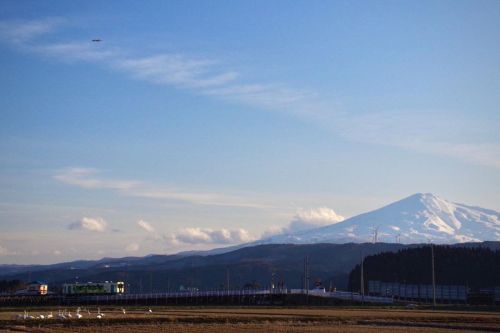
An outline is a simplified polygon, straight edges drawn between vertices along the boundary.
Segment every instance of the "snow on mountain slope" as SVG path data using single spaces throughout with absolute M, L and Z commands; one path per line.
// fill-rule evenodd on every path
M 331 225 L 283 235 L 278 235 L 255 242 L 260 244 L 273 243 L 314 243 L 325 242 L 334 243 L 357 242 L 369 242 L 374 241 L 376 236 L 378 242 L 388 242 L 415 243 L 431 241 L 435 243 L 454 243 L 493 240 L 500 241 L 500 214 L 496 211 L 449 202 L 430 193 L 424 194 L 419 193 L 370 212 L 355 216 L 344 221 Z

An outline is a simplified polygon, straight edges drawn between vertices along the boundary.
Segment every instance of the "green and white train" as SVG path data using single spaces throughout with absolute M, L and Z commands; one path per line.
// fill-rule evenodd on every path
M 64 295 L 90 295 L 123 294 L 125 291 L 125 286 L 124 282 L 118 282 L 107 281 L 95 283 L 93 282 L 81 283 L 73 283 L 63 284 L 63 288 L 62 291 Z

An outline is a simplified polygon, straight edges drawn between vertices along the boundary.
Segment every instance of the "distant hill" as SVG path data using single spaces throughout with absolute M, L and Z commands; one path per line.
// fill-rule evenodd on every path
M 81 261 L 42 266 L 23 267 L 23 271 L 0 271 L 0 279 L 39 280 L 47 281 L 53 289 L 63 283 L 78 281 L 82 282 L 93 281 L 120 280 L 125 281 L 129 290 L 133 292 L 157 292 L 171 290 L 178 290 L 180 285 L 205 289 L 223 288 L 228 274 L 231 288 L 240 288 L 250 284 L 268 287 L 273 279 L 275 284 L 282 280 L 288 288 L 300 288 L 302 284 L 304 257 L 309 256 L 311 286 L 317 278 L 327 287 L 331 285 L 346 290 L 349 273 L 360 260 L 362 254 L 366 256 L 386 252 L 391 252 L 420 245 L 411 245 L 380 243 L 370 243 L 360 244 L 350 243 L 346 244 L 309 244 L 305 245 L 283 244 L 273 244 L 242 248 L 231 252 L 214 255 L 195 255 L 191 256 L 177 255 L 153 255 L 145 257 L 133 257 L 109 259 L 102 259 L 98 261 Z M 499 248 L 500 242 L 490 242 L 488 243 L 460 244 L 460 246 Z

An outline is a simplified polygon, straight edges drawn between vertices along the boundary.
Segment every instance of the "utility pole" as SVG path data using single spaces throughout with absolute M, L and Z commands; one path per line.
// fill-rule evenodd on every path
M 308 256 L 306 256 L 304 260 L 304 288 L 306 295 L 306 302 L 308 301 L 309 287 L 309 265 Z
M 400 242 L 400 239 L 401 233 L 400 233 L 396 235 L 395 238 L 397 244 L 401 243 Z
M 431 242 L 431 259 L 432 273 L 432 277 L 433 295 L 433 306 L 435 309 L 436 305 L 436 294 L 435 275 L 435 269 L 434 254 L 433 245 Z
M 362 303 L 364 303 L 364 293 L 365 295 L 364 286 L 364 258 L 362 253 L 361 255 L 360 272 L 361 275 L 360 280 L 360 290 L 362 298 Z
M 306 291 L 308 296 L 309 294 L 309 283 L 310 285 L 309 281 L 310 277 L 309 276 L 309 256 L 307 256 L 306 259 Z

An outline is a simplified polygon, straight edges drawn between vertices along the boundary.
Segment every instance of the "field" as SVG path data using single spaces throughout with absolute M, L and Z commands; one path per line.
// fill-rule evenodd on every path
M 137 332 L 145 333 L 154 332 L 226 333 L 249 333 L 253 332 L 264 333 L 285 333 L 306 332 L 310 333 L 343 332 L 349 333 L 362 332 L 391 332 L 395 333 L 404 332 L 500 332 L 500 312 L 444 311 L 393 309 L 353 308 L 228 308 L 207 307 L 203 308 L 168 308 L 162 307 L 150 308 L 100 308 L 100 313 L 105 315 L 101 318 L 97 318 L 98 308 L 81 308 L 82 319 L 76 319 L 76 308 L 37 308 L 27 309 L 27 315 L 35 317 L 45 316 L 52 312 L 54 319 L 18 319 L 17 317 L 24 314 L 24 309 L 0 309 L 0 332 L 32 332 L 47 333 L 74 332 L 91 333 L 95 332 L 108 333 Z M 71 314 L 71 319 L 56 319 L 60 310 Z

